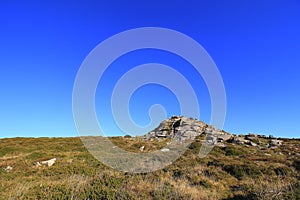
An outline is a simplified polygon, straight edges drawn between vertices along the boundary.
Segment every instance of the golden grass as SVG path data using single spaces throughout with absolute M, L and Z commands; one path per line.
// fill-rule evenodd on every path
M 228 148 L 215 147 L 207 157 L 200 159 L 198 154 L 201 143 L 196 141 L 182 157 L 164 169 L 146 174 L 130 174 L 116 171 L 102 164 L 90 155 L 81 142 L 79 138 L 15 138 L 0 140 L 0 199 L 134 199 L 209 199 L 213 200 L 218 199 L 300 199 L 299 168 L 299 163 L 295 154 L 299 145 L 299 140 L 286 140 L 284 145 L 289 148 L 281 147 L 277 151 L 287 152 L 277 156 L 274 149 L 261 150 L 255 147 L 246 148 L 241 146 L 227 144 Z M 161 148 L 169 141 L 144 141 L 140 139 L 115 137 L 111 140 L 117 145 L 128 150 L 137 152 L 141 146 L 145 146 L 145 152 Z M 34 165 L 35 161 L 55 157 L 58 161 L 51 167 L 42 166 L 38 167 Z M 3 169 L 9 165 L 14 168 L 9 172 Z M 273 156 L 264 156 L 265 152 L 271 153 Z

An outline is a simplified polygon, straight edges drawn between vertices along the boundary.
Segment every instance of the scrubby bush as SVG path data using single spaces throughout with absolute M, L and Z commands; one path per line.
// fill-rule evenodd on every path
M 237 147 L 233 147 L 229 146 L 231 147 L 225 147 L 225 155 L 228 156 L 240 156 L 244 154 L 244 152 L 238 148 Z
M 226 165 L 228 166 L 224 166 L 223 169 L 230 174 L 240 180 L 247 176 L 252 178 L 256 178 L 260 176 L 262 174 L 260 170 L 256 167 L 255 166 L 243 165 Z
M 194 142 L 189 145 L 189 149 L 194 150 L 199 150 L 201 145 L 202 144 L 198 142 Z
M 300 171 L 300 159 L 295 159 L 297 160 L 294 160 L 293 166 L 294 166 L 296 170 Z

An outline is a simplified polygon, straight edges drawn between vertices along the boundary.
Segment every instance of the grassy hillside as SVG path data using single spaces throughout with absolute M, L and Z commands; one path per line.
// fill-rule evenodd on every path
M 300 199 L 300 156 L 300 140 L 284 140 L 283 145 L 276 149 L 262 148 L 246 145 L 235 145 L 231 143 L 226 143 L 227 147 L 215 147 L 207 157 L 200 159 L 198 154 L 201 144 L 199 139 L 192 143 L 187 152 L 178 160 L 164 169 L 150 173 L 142 174 L 132 174 L 116 171 L 102 164 L 90 155 L 78 138 L 14 138 L 0 140 L 0 199 Z M 141 146 L 145 147 L 144 151 L 151 151 L 163 147 L 168 140 L 156 141 L 149 141 L 133 138 L 114 137 L 110 139 L 117 145 L 131 151 L 140 151 Z M 57 157 L 56 163 L 52 166 L 39 166 L 35 164 L 39 161 L 45 160 Z

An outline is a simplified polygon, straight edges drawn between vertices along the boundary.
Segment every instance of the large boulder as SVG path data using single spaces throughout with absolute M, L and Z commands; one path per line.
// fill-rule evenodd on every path
M 249 141 L 247 140 L 245 140 L 244 137 L 242 137 L 236 136 L 238 137 L 234 137 L 232 142 L 236 144 L 241 145 Z
M 258 141 L 258 135 L 257 134 L 249 133 L 249 134 L 245 136 L 245 139 L 252 141 Z
M 175 138 L 180 141 L 190 140 L 194 140 L 198 136 L 202 134 L 207 134 L 206 141 L 212 143 L 223 142 L 232 139 L 232 134 L 227 133 L 223 131 L 219 130 L 215 127 L 204 123 L 196 119 L 179 116 L 174 116 L 161 122 L 158 127 L 146 135 L 146 139 L 157 138 Z
M 217 139 L 219 143 L 220 142 L 224 142 L 232 139 L 233 137 L 233 135 L 231 134 L 219 134 Z

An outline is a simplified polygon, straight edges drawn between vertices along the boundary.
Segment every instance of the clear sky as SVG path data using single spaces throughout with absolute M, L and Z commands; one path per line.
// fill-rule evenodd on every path
M 148 26 L 169 28 L 179 31 L 193 38 L 203 46 L 214 60 L 223 78 L 227 97 L 227 113 L 224 130 L 235 133 L 245 133 L 252 132 L 285 137 L 300 137 L 300 131 L 300 31 L 300 0 L 270 0 L 262 1 L 254 0 L 218 1 L 184 0 L 118 1 L 114 0 L 100 1 L 11 1 L 0 2 L 0 137 L 32 137 L 49 136 L 54 137 L 77 136 L 72 113 L 72 91 L 77 72 L 82 62 L 89 52 L 102 41 L 115 34 L 129 29 Z M 126 55 L 115 61 L 103 81 L 107 91 L 96 93 L 96 107 L 100 114 L 104 113 L 107 119 L 107 130 L 111 128 L 112 134 L 118 134 L 115 128 L 110 127 L 111 117 L 107 106 L 99 103 L 101 98 L 109 98 L 109 90 L 124 70 L 136 65 L 151 62 L 157 62 L 180 68 L 189 64 L 167 53 L 153 50 L 145 50 Z M 174 95 L 165 88 L 149 84 L 135 92 L 130 102 L 130 110 L 136 123 L 143 125 L 148 124 L 148 109 L 152 104 L 159 103 L 165 105 L 168 116 L 179 113 L 178 103 Z M 199 83 L 197 93 L 200 101 L 201 121 L 210 122 L 210 98 L 204 83 Z M 180 73 L 189 74 L 187 66 Z M 190 77 L 192 84 L 194 79 Z

